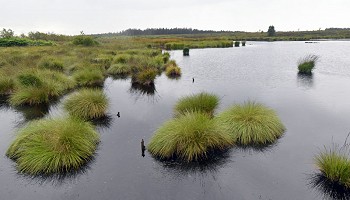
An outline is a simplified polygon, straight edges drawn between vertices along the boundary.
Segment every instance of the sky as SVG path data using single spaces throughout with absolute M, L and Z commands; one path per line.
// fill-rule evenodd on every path
M 144 29 L 149 28 L 193 28 L 205 30 L 216 30 L 249 31 L 253 32 L 261 30 L 266 31 L 270 25 L 274 25 L 277 31 L 317 30 L 331 27 L 350 28 L 350 0 L 0 0 L 0 28 L 13 29 L 17 35 L 31 31 L 50 32 L 71 35 L 78 35 L 82 30 L 86 34 L 116 32 L 130 28 Z

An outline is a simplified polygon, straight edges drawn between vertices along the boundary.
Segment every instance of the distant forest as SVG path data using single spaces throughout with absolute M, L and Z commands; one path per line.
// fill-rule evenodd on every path
M 189 28 L 149 28 L 144 30 L 138 29 L 128 29 L 120 32 L 114 33 L 112 33 L 94 34 L 94 36 L 133 36 L 152 35 L 165 35 L 184 34 L 201 34 L 220 33 L 233 33 L 233 31 L 223 31 L 205 30 L 201 30 Z

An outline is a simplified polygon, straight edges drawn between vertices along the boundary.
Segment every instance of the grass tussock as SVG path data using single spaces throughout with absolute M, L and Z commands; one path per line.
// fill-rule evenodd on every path
M 335 147 L 328 149 L 326 148 L 315 157 L 315 163 L 318 168 L 324 177 L 326 177 L 329 181 L 340 184 L 341 185 L 346 188 L 350 189 L 350 164 L 349 153 L 347 148 L 338 148 L 337 146 L 333 146 Z
M 91 124 L 77 119 L 69 118 L 61 118 L 57 119 L 44 119 L 30 122 L 27 126 L 19 130 L 17 137 L 5 154 L 10 158 L 16 161 L 18 170 L 22 173 L 33 175 L 48 175 L 58 173 L 63 173 L 78 169 L 85 164 L 93 155 L 99 141 L 99 136 L 95 131 Z
M 107 71 L 108 74 L 113 75 L 125 76 L 129 75 L 132 71 L 131 69 L 128 65 L 119 63 L 117 64 L 115 64 L 111 65 L 111 66 Z
M 174 109 L 175 116 L 180 116 L 188 112 L 201 112 L 206 114 L 209 116 L 213 116 L 215 111 L 219 104 L 219 99 L 216 95 L 202 92 L 202 93 L 197 94 L 184 97 L 179 100 L 178 101 L 175 106 Z
M 166 72 L 165 70 L 166 75 L 170 78 L 176 77 L 180 77 L 181 75 L 181 69 L 180 67 L 171 65 L 172 66 L 166 67 Z
M 86 69 L 81 69 L 75 72 L 73 75 L 74 80 L 76 81 L 79 86 L 85 86 L 90 87 L 99 86 L 103 85 L 104 81 L 104 76 L 103 72 L 100 69 L 96 68 L 97 69 L 91 68 L 84 68 Z
M 42 69 L 40 70 L 31 70 L 21 73 L 17 78 L 17 85 L 15 90 L 11 94 L 9 99 L 9 103 L 14 106 L 25 105 L 31 105 L 46 104 L 62 95 L 67 91 L 74 88 L 76 86 L 76 82 L 64 74 L 56 71 L 46 70 Z
M 157 69 L 149 68 L 138 72 L 132 75 L 132 83 L 135 83 L 143 85 L 150 85 L 154 84 L 154 81 L 158 73 Z
M 54 58 L 44 58 L 39 62 L 38 66 L 44 69 L 54 70 L 59 71 L 64 71 L 64 66 L 62 62 Z
M 75 93 L 68 97 L 68 98 L 64 103 L 64 108 L 73 116 L 74 116 L 85 119 L 92 119 L 104 117 L 108 108 L 109 103 L 108 100 L 107 96 L 103 93 L 103 91 L 95 89 L 83 89 Z
M 8 95 L 12 93 L 14 91 L 15 87 L 15 83 L 13 79 L 9 77 L 0 76 L 0 95 Z
M 298 61 L 298 69 L 300 74 L 311 74 L 316 64 L 316 63 L 319 59 L 320 58 L 316 55 L 308 55 Z
M 281 137 L 285 130 L 284 126 L 275 112 L 271 109 L 261 104 L 253 102 L 248 102 L 241 105 L 235 105 L 222 113 L 217 117 L 218 122 L 223 126 L 226 126 L 228 132 L 236 143 L 240 145 L 251 145 L 255 146 L 266 145 L 274 143 L 279 137 Z
M 209 152 L 217 150 L 224 150 L 230 147 L 233 143 L 232 138 L 224 132 L 222 128 L 212 119 L 205 114 L 197 112 L 186 112 L 180 117 L 169 121 L 162 125 L 155 133 L 148 146 L 148 151 L 153 155 L 161 159 L 170 159 L 174 158 L 188 162 L 205 160 Z

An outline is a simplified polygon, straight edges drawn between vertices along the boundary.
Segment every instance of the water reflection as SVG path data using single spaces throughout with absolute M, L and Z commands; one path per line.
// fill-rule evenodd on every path
M 95 153 L 86 163 L 77 170 L 72 170 L 68 172 L 56 174 L 47 175 L 41 174 L 43 175 L 39 175 L 31 176 L 33 175 L 23 174 L 18 172 L 17 174 L 19 178 L 23 179 L 32 184 L 36 184 L 43 185 L 50 184 L 58 187 L 68 183 L 71 183 L 78 182 L 79 178 L 86 175 L 91 169 L 91 167 L 94 163 L 95 161 L 95 157 L 97 157 L 97 153 Z
M 301 87 L 307 89 L 311 89 L 313 86 L 314 85 L 313 74 L 306 74 L 298 73 L 297 75 L 297 79 L 298 87 Z
M 350 199 L 350 190 L 345 188 L 344 186 L 339 184 L 339 183 L 331 181 L 322 174 L 320 173 L 316 173 L 309 176 L 309 185 L 313 188 L 317 190 L 323 198 L 324 199 L 348 200 Z
M 272 152 L 275 147 L 278 146 L 279 142 L 280 141 L 276 141 L 276 142 L 264 145 L 236 145 L 235 149 L 236 149 L 242 152 L 246 152 L 251 154 L 256 153 L 267 153 Z
M 227 164 L 232 162 L 230 154 L 231 154 L 232 150 L 228 150 L 224 152 L 213 152 L 209 153 L 207 158 L 205 161 L 191 162 L 190 163 L 182 162 L 175 160 L 165 160 L 161 161 L 155 158 L 154 158 L 158 164 L 159 163 L 162 168 L 162 170 L 166 172 L 168 174 L 172 174 L 178 178 L 181 178 L 177 175 L 182 175 L 186 177 L 189 175 L 196 174 L 204 175 L 207 174 L 212 174 L 216 172 Z
M 5 95 L 0 95 L 0 108 L 1 110 L 5 110 L 5 111 L 11 108 L 11 107 L 8 102 L 8 100 L 9 96 Z
M 135 83 L 132 83 L 130 88 L 128 92 L 134 96 L 136 101 L 143 98 L 143 97 L 147 97 L 148 99 L 156 102 L 158 100 L 159 96 L 157 94 L 156 96 L 157 92 L 155 85 L 155 84 L 148 85 L 144 85 Z
M 16 121 L 17 126 L 21 126 L 26 123 L 33 120 L 39 119 L 44 117 L 49 113 L 50 113 L 51 108 L 57 106 L 59 102 L 59 100 L 54 100 L 47 104 L 29 105 L 25 105 L 17 106 L 13 107 L 15 111 L 21 114 L 22 116 L 21 121 L 20 119 L 17 123 Z
M 93 119 L 91 121 L 92 124 L 99 128 L 106 129 L 110 128 L 112 124 L 114 119 L 112 115 L 106 115 L 104 116 L 99 118 Z

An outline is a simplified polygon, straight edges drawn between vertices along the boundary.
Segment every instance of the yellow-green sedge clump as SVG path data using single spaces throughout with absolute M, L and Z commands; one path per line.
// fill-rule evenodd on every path
M 77 170 L 88 162 L 92 157 L 99 141 L 99 136 L 96 132 L 91 124 L 78 119 L 65 117 L 66 118 L 50 119 L 43 119 L 31 122 L 26 126 L 18 131 L 18 135 L 5 154 L 10 158 L 16 161 L 19 172 L 31 175 L 49 175 L 69 172 L 73 170 Z
M 175 106 L 174 109 L 175 116 L 179 116 L 185 114 L 183 113 L 192 112 L 200 112 L 208 114 L 209 116 L 213 116 L 215 111 L 219 104 L 219 97 L 213 94 L 203 92 L 201 93 L 184 97 L 179 100 L 178 101 Z
M 109 105 L 109 102 L 107 97 L 103 92 L 102 90 L 96 89 L 81 89 L 81 90 L 77 92 L 70 95 L 64 103 L 64 107 L 66 111 L 68 111 L 70 115 L 82 118 L 83 119 L 93 119 L 103 117 L 105 116 Z
M 349 153 L 347 149 L 348 148 L 339 148 L 335 146 L 332 148 L 328 149 L 326 148 L 318 154 L 315 158 L 315 163 L 317 167 L 323 176 L 329 181 L 333 183 L 336 183 L 348 189 L 350 189 L 350 164 Z
M 300 74 L 312 74 L 312 70 L 313 70 L 315 66 L 317 61 L 318 61 L 319 57 L 315 55 L 309 55 L 299 60 L 298 65 L 298 69 Z
M 241 105 L 237 104 L 222 113 L 217 117 L 218 123 L 227 128 L 227 132 L 231 135 L 236 144 L 243 145 L 267 145 L 273 143 L 280 137 L 281 137 L 285 130 L 284 126 L 275 112 L 271 109 L 261 104 L 253 102 L 247 102 Z
M 188 162 L 205 160 L 210 152 L 215 151 L 222 151 L 227 149 L 233 145 L 233 139 L 211 118 L 207 115 L 199 112 L 186 112 L 181 116 L 164 123 L 155 133 L 148 146 L 148 151 L 157 158 L 164 159 L 170 159 L 175 158 L 182 161 Z

